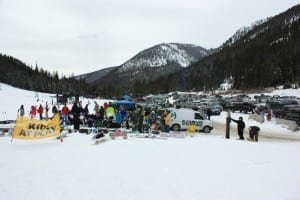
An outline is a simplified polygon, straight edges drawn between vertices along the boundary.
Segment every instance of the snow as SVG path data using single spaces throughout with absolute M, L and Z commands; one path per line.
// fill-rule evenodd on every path
M 290 25 L 299 20 L 300 19 L 300 15 L 294 15 L 289 18 L 291 19 L 285 19 L 285 23 L 283 24 Z
M 220 124 L 225 122 L 225 112 L 220 116 L 213 116 L 212 120 L 216 125 L 214 130 L 209 134 L 198 133 L 194 138 L 188 137 L 182 139 L 170 138 L 166 140 L 143 138 L 138 138 L 132 135 L 126 140 L 121 139 L 111 140 L 95 145 L 91 139 L 92 135 L 76 133 L 69 134 L 62 143 L 54 138 L 32 141 L 14 139 L 12 143 L 9 136 L 0 137 L 0 150 L 2 157 L 0 161 L 0 199 L 10 200 L 27 199 L 33 200 L 37 199 L 50 200 L 57 199 L 61 200 L 102 199 L 142 199 L 146 200 L 161 199 L 184 200 L 189 199 L 236 200 L 241 199 L 248 200 L 263 200 L 267 199 L 278 200 L 299 200 L 300 173 L 298 173 L 300 165 L 300 147 L 298 138 L 299 132 L 290 132 L 285 128 L 274 124 L 273 121 L 259 125 L 263 131 L 277 134 L 278 136 L 287 134 L 294 135 L 295 139 L 284 140 L 273 137 L 260 137 L 258 143 L 253 142 L 236 140 L 236 124 L 232 123 L 231 138 L 225 140 L 225 129 Z M 26 110 L 39 96 L 40 101 L 51 101 L 51 94 L 46 94 L 24 91 L 1 83 L 0 94 L 2 98 L 0 109 L 1 113 L 6 111 L 8 118 L 16 115 L 16 111 L 20 104 L 24 104 Z M 247 119 L 246 115 L 233 112 L 232 117 L 244 116 L 247 126 L 256 123 Z

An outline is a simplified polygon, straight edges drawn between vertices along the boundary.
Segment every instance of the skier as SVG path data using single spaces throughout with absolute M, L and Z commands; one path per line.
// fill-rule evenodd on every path
M 239 117 L 239 120 L 235 120 L 231 118 L 232 121 L 236 123 L 237 123 L 238 134 L 240 138 L 240 140 L 244 140 L 243 132 L 245 127 L 245 124 L 242 117 Z

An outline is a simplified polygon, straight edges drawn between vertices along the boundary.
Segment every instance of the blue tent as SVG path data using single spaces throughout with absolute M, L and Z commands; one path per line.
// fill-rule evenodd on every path
M 132 101 L 124 100 L 120 100 L 112 103 L 115 105 L 119 105 L 128 106 L 135 106 L 136 103 Z
M 129 96 L 127 95 L 125 95 L 121 98 L 124 100 L 130 101 L 132 98 Z

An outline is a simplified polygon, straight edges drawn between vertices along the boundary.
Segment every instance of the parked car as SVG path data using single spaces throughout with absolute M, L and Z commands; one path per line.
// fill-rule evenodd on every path
M 291 108 L 289 112 L 289 113 L 286 114 L 285 119 L 295 121 L 298 125 L 299 127 L 300 125 L 300 108 Z
M 238 111 L 242 113 L 243 111 L 243 113 L 247 113 L 251 112 L 254 113 L 254 109 L 257 107 L 253 104 L 248 102 L 233 102 L 230 109 L 231 109 L 232 112 Z

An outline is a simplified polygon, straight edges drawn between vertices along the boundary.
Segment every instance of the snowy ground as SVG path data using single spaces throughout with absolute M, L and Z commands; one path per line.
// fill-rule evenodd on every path
M 196 137 L 180 139 L 170 138 L 166 140 L 130 137 L 126 140 L 120 139 L 112 140 L 96 145 L 91 139 L 92 135 L 76 133 L 69 134 L 62 142 L 52 138 L 35 141 L 27 141 L 14 139 L 12 143 L 10 137 L 0 137 L 0 150 L 2 157 L 0 161 L 0 200 L 37 199 L 50 200 L 57 199 L 61 200 L 102 199 L 162 199 L 183 200 L 190 199 L 261 200 L 296 200 L 300 199 L 299 187 L 300 183 L 300 159 L 299 155 L 300 149 L 299 140 L 283 140 L 276 138 L 266 138 L 262 137 L 258 143 L 236 140 L 235 124 L 232 124 L 232 131 L 230 140 L 224 138 L 225 132 L 223 128 L 224 114 L 220 116 L 211 118 L 219 126 L 210 134 L 199 133 Z M 24 104 L 25 108 L 36 102 L 35 97 L 39 95 L 39 101 L 46 101 L 49 97 L 45 94 L 38 94 L 14 89 L 1 83 L 0 91 L 1 99 L 0 113 L 6 112 L 7 117 L 15 115 L 20 104 Z M 276 125 L 272 121 L 267 124 L 259 124 L 263 131 L 280 135 L 290 134 L 297 137 L 299 132 L 290 132 L 286 128 Z M 246 120 L 247 125 L 254 123 L 250 120 Z M 236 118 L 241 114 L 237 113 L 232 116 Z

